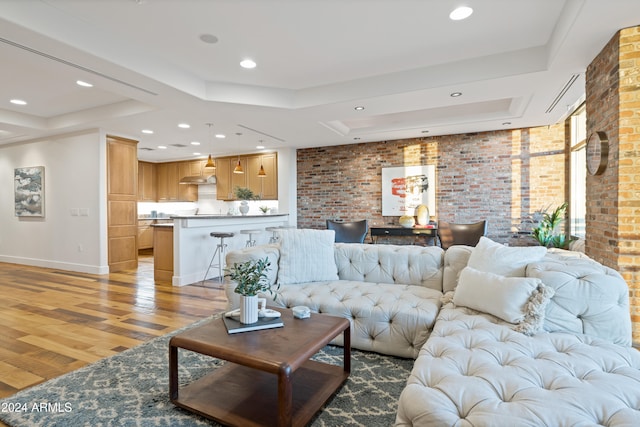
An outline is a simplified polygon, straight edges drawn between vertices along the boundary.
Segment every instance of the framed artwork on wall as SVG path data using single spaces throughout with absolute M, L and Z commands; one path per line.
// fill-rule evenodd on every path
M 413 216 L 416 207 L 421 204 L 425 205 L 429 208 L 430 212 L 435 213 L 435 166 L 431 165 L 424 165 L 422 166 L 411 166 L 382 168 L 382 216 L 396 216 L 409 215 Z
M 44 166 L 35 166 L 37 167 L 16 168 L 14 172 L 15 208 L 15 215 L 19 217 L 44 217 Z

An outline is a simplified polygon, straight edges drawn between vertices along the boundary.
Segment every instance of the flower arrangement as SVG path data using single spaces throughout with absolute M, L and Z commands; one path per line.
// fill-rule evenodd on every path
M 225 277 L 229 278 L 233 281 L 238 282 L 234 292 L 244 296 L 254 296 L 261 292 L 268 292 L 276 297 L 270 284 L 268 283 L 266 274 L 270 267 L 270 263 L 267 257 L 263 259 L 251 260 L 240 263 L 234 263 L 232 266 L 225 269 Z

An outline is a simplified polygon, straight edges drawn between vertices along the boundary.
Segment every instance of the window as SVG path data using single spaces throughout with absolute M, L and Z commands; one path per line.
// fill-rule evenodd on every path
M 571 159 L 570 172 L 571 176 L 570 217 L 570 232 L 571 236 L 585 238 L 586 192 L 586 110 L 583 103 L 572 115 L 570 119 L 571 139 Z

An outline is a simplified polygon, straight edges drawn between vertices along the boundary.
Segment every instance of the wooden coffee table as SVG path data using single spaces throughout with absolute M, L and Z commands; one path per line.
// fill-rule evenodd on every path
M 309 319 L 295 319 L 290 310 L 280 309 L 285 327 L 279 328 L 246 332 L 228 335 L 221 317 L 172 337 L 169 348 L 169 376 L 170 398 L 175 405 L 227 425 L 240 426 L 304 426 L 322 406 L 342 385 L 350 374 L 350 336 L 349 321 L 343 318 L 313 313 Z M 206 376 L 179 389 L 178 368 L 178 348 L 184 349 L 229 361 Z M 342 332 L 344 341 L 343 366 L 326 364 L 308 359 Z

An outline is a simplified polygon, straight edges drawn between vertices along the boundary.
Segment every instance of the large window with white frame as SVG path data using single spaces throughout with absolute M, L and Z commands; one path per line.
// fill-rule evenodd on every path
M 570 215 L 570 232 L 571 236 L 585 238 L 586 193 L 586 110 L 584 104 L 572 114 L 570 119 L 571 139 L 571 157 L 570 172 L 571 176 Z

